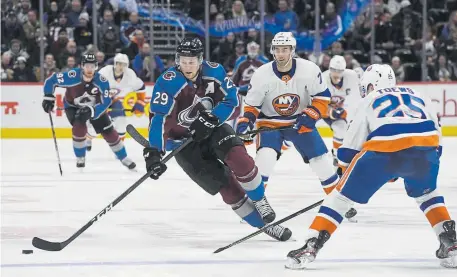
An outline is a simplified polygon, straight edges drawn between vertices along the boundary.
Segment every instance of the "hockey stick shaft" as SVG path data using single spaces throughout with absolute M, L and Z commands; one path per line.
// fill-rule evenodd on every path
M 293 128 L 293 126 L 281 126 L 283 127 L 273 128 L 260 128 L 255 130 L 249 131 L 243 134 L 239 133 L 236 134 L 239 136 L 254 135 L 258 134 L 262 132 L 267 132 L 276 131 L 287 130 Z
M 92 225 L 119 203 L 128 195 L 147 179 L 148 179 L 153 172 L 153 170 L 149 171 L 138 180 L 123 193 L 102 210 L 94 217 L 75 233 L 69 238 L 63 242 L 51 242 L 41 239 L 35 236 L 32 241 L 32 245 L 37 248 L 48 251 L 60 251 L 73 241 L 89 228 Z M 164 164 L 167 162 L 186 146 L 194 140 L 189 137 L 184 143 L 174 150 L 162 160 Z
M 49 116 L 52 133 L 54 142 L 55 150 L 56 152 L 59 169 L 61 175 L 62 177 L 63 173 L 61 163 L 60 155 L 59 153 L 57 141 L 55 131 L 52 116 L 50 112 L 49 115 Z
M 267 229 L 274 226 L 278 225 L 291 219 L 318 206 L 322 204 L 324 200 L 321 200 L 317 202 L 294 213 L 286 217 L 271 224 L 266 225 L 255 232 L 232 243 L 226 246 L 220 248 L 213 252 L 214 253 L 219 253 L 227 249 L 243 242 L 257 235 L 262 233 Z
M 131 109 L 110 109 L 109 107 L 108 111 L 112 111 L 116 112 L 121 111 L 132 112 L 135 110 Z M 65 111 L 65 108 L 56 108 L 56 110 L 63 111 Z

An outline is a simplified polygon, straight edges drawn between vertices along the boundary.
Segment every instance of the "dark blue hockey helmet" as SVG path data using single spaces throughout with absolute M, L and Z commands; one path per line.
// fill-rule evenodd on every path
M 178 45 L 175 57 L 176 66 L 177 64 L 179 67 L 179 60 L 180 56 L 193 57 L 197 57 L 200 63 L 203 61 L 203 45 L 201 41 L 196 37 L 192 38 L 186 38 L 182 39 L 179 45 Z

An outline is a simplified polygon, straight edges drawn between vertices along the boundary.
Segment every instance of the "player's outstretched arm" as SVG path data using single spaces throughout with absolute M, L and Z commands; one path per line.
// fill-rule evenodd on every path
M 224 68 L 220 65 L 214 69 L 215 73 L 215 80 L 220 86 L 220 90 L 224 93 L 225 97 L 213 108 L 212 114 L 217 117 L 219 121 L 218 124 L 220 125 L 227 121 L 233 113 L 235 109 L 239 104 L 237 93 L 237 88 L 233 82 L 230 78 L 226 76 L 226 72 Z
M 67 87 L 72 86 L 78 83 L 80 78 L 79 77 L 79 69 L 75 69 L 64 73 L 54 73 L 49 77 L 45 80 L 43 88 L 44 94 L 44 98 L 42 104 L 42 106 L 45 112 L 48 113 L 52 111 L 55 105 L 55 100 L 54 91 L 56 87 Z

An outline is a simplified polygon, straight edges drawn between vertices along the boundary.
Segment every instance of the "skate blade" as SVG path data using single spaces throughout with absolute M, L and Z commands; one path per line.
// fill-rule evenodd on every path
M 442 267 L 449 268 L 457 268 L 457 256 L 453 256 L 443 259 L 440 260 L 440 264 Z
M 309 269 L 311 268 L 310 263 L 311 265 L 312 261 L 305 259 L 299 263 L 294 259 L 288 257 L 285 266 L 286 269 L 293 270 L 304 270 Z
M 347 221 L 351 223 L 356 223 L 359 221 L 355 218 L 353 217 L 351 218 L 347 218 Z

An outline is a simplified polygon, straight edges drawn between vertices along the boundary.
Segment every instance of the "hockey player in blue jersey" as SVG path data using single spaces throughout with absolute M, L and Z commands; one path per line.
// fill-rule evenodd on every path
M 178 47 L 176 55 L 176 66 L 169 69 L 159 77 L 154 87 L 150 108 L 150 120 L 149 139 L 150 147 L 144 148 L 144 155 L 147 171 L 153 170 L 152 179 L 158 179 L 168 167 L 161 161 L 166 149 L 167 141 L 178 141 L 190 136 L 192 132 L 194 141 L 178 153 L 175 157 L 178 164 L 194 182 L 211 195 L 220 194 L 224 202 L 230 205 L 235 212 L 248 223 L 253 226 L 259 228 L 274 220 L 274 214 L 264 195 L 264 188 L 261 176 L 253 160 L 247 152 L 241 140 L 230 126 L 225 123 L 238 105 L 237 88 L 230 79 L 221 65 L 203 60 L 203 46 L 198 38 L 184 38 Z M 288 240 L 291 236 L 291 230 L 278 225 L 265 231 L 270 236 L 281 241 Z
M 64 73 L 55 73 L 44 81 L 44 99 L 41 105 L 46 113 L 52 112 L 55 104 L 54 88 L 59 87 L 66 88 L 64 99 L 64 106 L 66 115 L 68 120 L 72 126 L 72 135 L 74 152 L 77 158 L 77 167 L 81 168 L 85 167 L 87 122 L 89 119 L 97 133 L 102 135 L 105 140 L 110 146 L 112 150 L 123 165 L 130 169 L 135 168 L 136 164 L 128 158 L 124 145 L 118 134 L 113 127 L 111 119 L 107 113 L 107 110 L 111 103 L 109 82 L 97 72 L 97 63 L 94 54 L 87 54 L 82 57 L 81 68 L 76 68 Z

